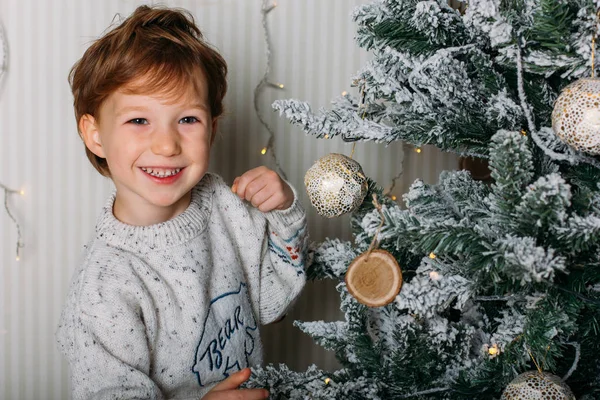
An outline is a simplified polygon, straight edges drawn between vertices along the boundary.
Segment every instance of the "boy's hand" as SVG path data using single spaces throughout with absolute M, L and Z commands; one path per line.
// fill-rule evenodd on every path
M 249 368 L 246 368 L 231 375 L 211 389 L 212 390 L 203 397 L 202 400 L 259 400 L 268 399 L 269 395 L 268 391 L 264 389 L 238 389 L 240 385 L 250 377 L 251 372 Z
M 292 190 L 288 184 L 274 171 L 262 166 L 246 171 L 242 176 L 235 178 L 232 187 L 232 191 L 237 194 L 240 198 L 248 201 L 262 212 L 267 212 L 273 210 L 284 210 L 290 207 L 294 200 L 294 195 Z

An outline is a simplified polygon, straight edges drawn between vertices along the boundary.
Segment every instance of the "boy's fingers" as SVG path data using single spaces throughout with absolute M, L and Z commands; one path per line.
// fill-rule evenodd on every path
M 281 202 L 281 198 L 275 194 L 274 194 L 259 204 L 257 207 L 261 212 L 267 212 L 271 211 L 275 209 L 279 206 Z
M 260 176 L 268 172 L 275 172 L 270 170 L 264 166 L 260 166 L 249 170 L 244 173 L 238 178 L 237 187 L 236 193 L 241 196 L 244 196 L 246 187 L 248 184 L 256 179 Z
M 237 189 L 236 193 L 242 198 L 248 201 L 251 201 L 252 197 L 260 191 L 269 184 L 272 177 L 267 173 L 257 174 L 251 174 L 246 176 L 242 176 L 237 184 Z
M 252 188 L 248 188 L 246 191 L 246 198 L 254 207 L 258 207 L 274 195 L 273 189 L 267 186 L 267 182 L 261 182 L 257 182 L 256 187 L 254 183 L 252 184 Z
M 220 391 L 227 390 L 236 389 L 251 376 L 251 372 L 249 368 L 245 368 L 231 375 L 213 387 L 211 391 Z

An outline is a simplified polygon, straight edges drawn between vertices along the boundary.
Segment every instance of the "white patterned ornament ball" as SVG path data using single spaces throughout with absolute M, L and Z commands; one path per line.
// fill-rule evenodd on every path
M 570 389 L 561 379 L 554 375 L 545 372 L 529 371 L 517 376 L 507 387 L 501 396 L 501 400 L 544 400 L 548 399 L 557 400 L 575 400 L 575 397 Z
M 593 155 L 600 155 L 600 78 L 583 78 L 572 83 L 563 89 L 555 103 L 552 115 L 552 126 L 555 133 L 561 140 L 576 150 Z
M 343 154 L 332 153 L 321 158 L 306 172 L 304 181 L 310 201 L 320 215 L 329 218 L 336 217 L 346 213 L 355 211 L 362 203 L 367 193 L 368 187 L 367 180 L 359 163 Z

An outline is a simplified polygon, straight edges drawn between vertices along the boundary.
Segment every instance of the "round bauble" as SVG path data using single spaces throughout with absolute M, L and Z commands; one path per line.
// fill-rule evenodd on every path
M 310 201 L 320 215 L 330 218 L 354 211 L 361 205 L 367 193 L 368 185 L 366 178 L 359 163 L 343 154 L 332 153 L 319 159 L 306 173 L 304 181 Z
M 369 252 L 365 252 L 354 259 L 348 268 L 345 278 L 346 285 L 349 292 L 355 299 L 361 303 L 370 307 L 378 307 L 386 305 L 393 301 L 400 291 L 403 281 L 401 270 L 394 256 L 385 250 L 376 249 Z
M 594 78 L 583 78 L 572 83 L 564 88 L 555 103 L 552 115 L 552 127 L 556 135 L 564 142 L 574 149 L 593 155 L 600 155 L 600 79 Z
M 575 400 L 575 397 L 570 389 L 561 379 L 554 375 L 545 372 L 529 371 L 517 376 L 507 387 L 501 396 L 501 400 L 543 400 L 547 399 L 560 400 Z

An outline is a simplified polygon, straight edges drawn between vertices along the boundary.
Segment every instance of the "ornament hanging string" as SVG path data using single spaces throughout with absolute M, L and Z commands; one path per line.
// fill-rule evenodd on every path
M 521 47 L 517 43 L 516 48 L 517 80 L 517 88 L 520 106 L 525 116 L 531 137 L 537 146 L 544 151 L 544 153 L 554 160 L 570 160 L 570 156 L 566 154 L 560 154 L 547 147 L 536 129 L 531 110 L 528 105 L 524 89 L 523 69 L 522 60 Z M 600 163 L 595 158 L 579 154 L 577 158 L 597 168 L 600 168 Z M 521 39 L 517 40 L 520 44 Z
M 596 15 L 596 20 L 594 32 L 592 36 L 591 53 L 591 77 L 594 78 L 595 76 L 595 52 L 596 38 L 598 34 L 598 25 L 600 22 L 600 9 L 598 9 Z
M 596 42 L 595 34 L 592 38 L 591 55 L 591 77 L 594 78 L 595 76 L 595 60 L 594 62 L 595 54 L 595 40 Z
M 385 222 L 385 217 L 382 211 L 382 207 L 380 203 L 378 202 L 377 197 L 375 193 L 373 193 L 373 200 L 372 202 L 375 207 L 379 213 L 381 217 L 381 221 L 375 233 L 368 249 L 367 254 L 365 261 L 366 261 L 371 253 L 376 247 L 378 243 L 378 237 Z
M 360 91 L 360 102 L 358 108 L 363 110 L 362 114 L 361 119 L 364 120 L 366 115 L 365 98 L 366 97 L 365 90 L 365 86 L 363 82 Z M 392 180 L 392 184 L 388 191 L 384 194 L 390 198 L 392 192 L 395 187 L 397 179 L 401 177 L 403 173 L 402 169 Z M 354 155 L 356 146 L 356 142 L 354 142 L 353 145 L 350 157 L 352 159 Z
M 561 378 L 564 383 L 573 373 L 577 368 L 581 353 L 581 347 L 579 343 L 573 342 L 568 342 L 564 344 L 573 346 L 575 349 L 575 355 L 573 363 L 571 367 L 567 373 Z M 543 373 L 543 371 L 539 364 L 538 364 L 529 347 L 527 347 L 527 351 L 535 366 L 539 373 Z M 517 341 L 523 337 L 523 334 L 520 334 L 511 341 L 512 344 Z M 546 349 L 546 352 L 544 356 L 544 364 L 546 363 L 545 360 L 550 347 L 549 344 Z
M 540 374 L 544 371 L 542 369 L 540 366 L 537 362 L 530 349 L 531 348 L 527 348 L 527 351 L 529 355 L 537 369 Z

